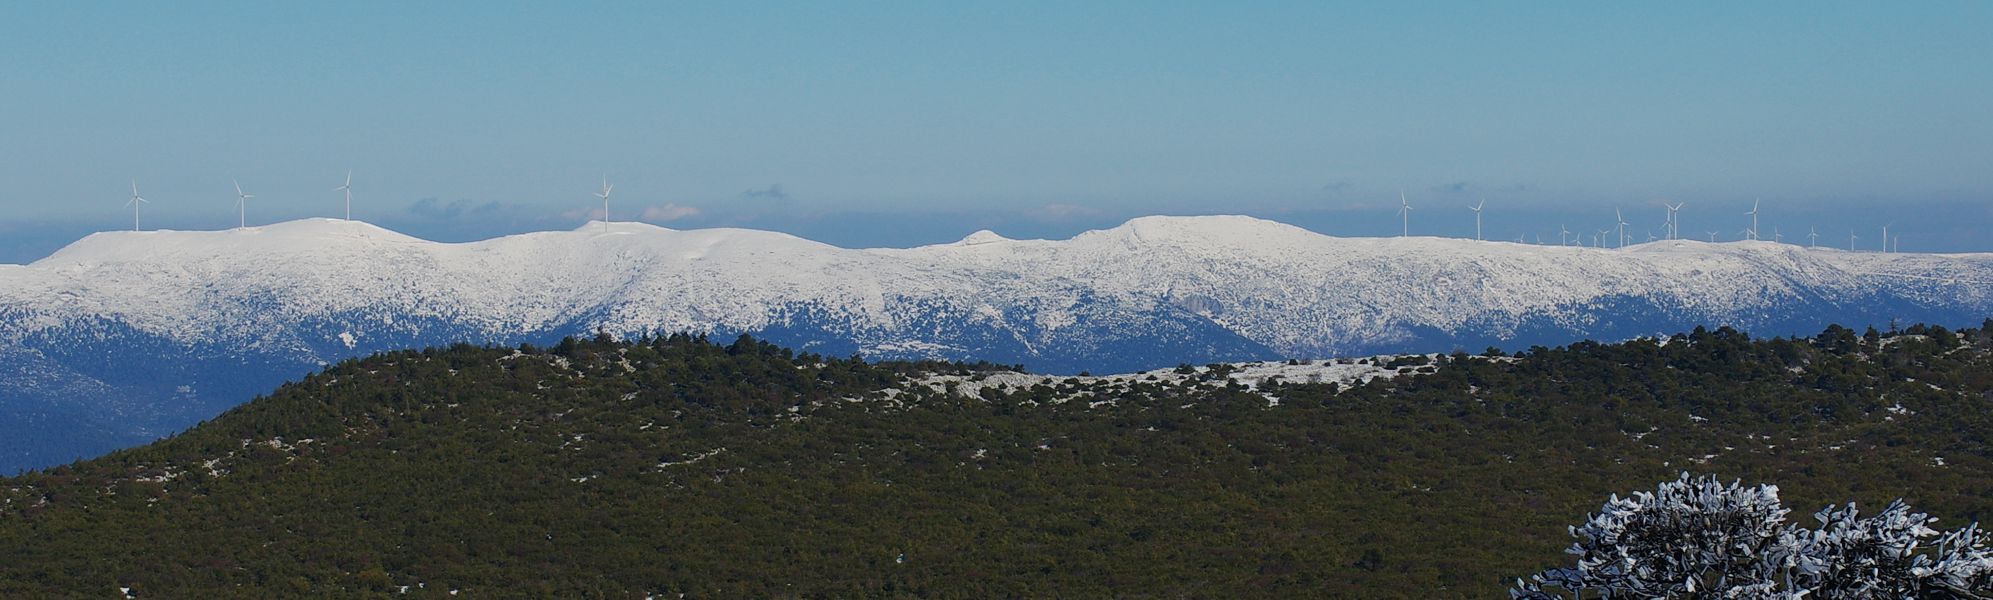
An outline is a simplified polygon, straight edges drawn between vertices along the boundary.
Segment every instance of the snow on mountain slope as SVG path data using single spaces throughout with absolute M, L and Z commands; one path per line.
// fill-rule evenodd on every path
M 1856 302 L 1885 290 L 1919 300 L 1987 307 L 1993 286 L 1966 281 L 1993 281 L 1993 255 L 1922 256 L 1842 253 L 1760 242 L 1717 244 L 1673 240 L 1620 249 L 1539 246 L 1424 237 L 1337 239 L 1278 223 L 1242 217 L 1148 217 L 1062 242 L 1001 242 L 920 248 L 901 252 L 934 262 L 1031 279 L 1089 281 L 1096 290 L 1175 302 L 1277 350 L 1296 355 L 1334 354 L 1408 336 L 1412 325 L 1454 334 L 1477 327 L 1504 338 L 1531 320 L 1547 318 L 1581 332 L 1598 301 L 1636 297 L 1701 319 L 1687 324 L 1750 324 L 1797 301 Z
M 954 243 L 903 249 L 843 249 L 775 232 L 739 229 L 673 230 L 632 222 L 453 244 L 425 241 L 360 222 L 314 219 L 222 231 L 113 232 L 94 234 L 30 265 L 0 265 L 0 357 L 23 357 L 0 367 L 0 411 L 30 411 L 15 422 L 89 421 L 78 428 L 157 434 L 203 419 L 326 362 L 375 351 L 452 343 L 546 343 L 565 335 L 705 332 L 726 336 L 747 332 L 813 352 L 904 358 L 979 359 L 1055 372 L 1131 372 L 1179 364 L 1508 347 L 1667 333 L 1704 325 L 1733 325 L 1762 335 L 1817 332 L 1832 321 L 1855 326 L 1892 320 L 1974 325 L 1993 312 L 1993 256 L 1849 253 L 1762 242 L 1657 242 L 1620 249 L 1539 246 L 1440 238 L 1332 238 L 1275 222 L 1235 216 L 1141 218 L 1065 240 L 1014 240 L 983 230 Z M 0 472 L 13 450 L 0 440 Z
M 1479 327 L 1500 338 L 1535 318 L 1582 327 L 1587 305 L 1606 298 L 1636 298 L 1712 322 L 1749 323 L 1796 301 L 1856 302 L 1886 292 L 1912 301 L 1988 307 L 1993 256 L 1862 254 L 1760 242 L 1658 242 L 1622 249 L 1535 246 L 1425 237 L 1342 239 L 1248 217 L 1147 217 L 1063 241 L 1011 240 L 983 231 L 955 243 L 907 249 L 845 250 L 779 233 L 734 229 L 678 231 L 634 223 L 520 235 L 464 244 L 431 243 L 359 222 L 316 219 L 216 232 L 119 232 L 94 234 L 39 262 L 0 269 L 0 306 L 33 317 L 6 324 L 5 333 L 51 327 L 85 316 L 110 317 L 140 330 L 180 341 L 246 338 L 305 319 L 348 315 L 353 336 L 406 319 L 437 319 L 496 336 L 581 324 L 617 332 L 754 331 L 792 319 L 801 306 L 842 325 L 861 341 L 881 343 L 922 339 L 906 317 L 933 309 L 984 322 L 1050 332 L 1068 326 L 1079 304 L 1107 302 L 1145 312 L 1161 307 L 1180 308 L 1283 353 L 1329 354 L 1408 336 L 1411 325 L 1451 333 Z

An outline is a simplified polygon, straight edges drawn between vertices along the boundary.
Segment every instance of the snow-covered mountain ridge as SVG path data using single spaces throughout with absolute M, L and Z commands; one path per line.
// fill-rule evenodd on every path
M 1240 217 L 1148 217 L 1062 241 L 1004 239 L 985 230 L 956 243 L 905 249 L 843 249 L 773 232 L 736 229 L 677 231 L 638 223 L 590 224 L 573 231 L 534 233 L 459 244 L 427 242 L 360 222 L 316 219 L 224 231 L 99 232 L 31 265 L 0 267 L 0 307 L 33 318 L 9 320 L 3 335 L 56 327 L 80 318 L 104 317 L 180 342 L 267 337 L 270 325 L 338 315 L 356 316 L 342 332 L 362 339 L 410 318 L 440 318 L 493 337 L 525 334 L 575 324 L 622 334 L 686 331 L 754 331 L 794 322 L 796 306 L 809 306 L 846 323 L 863 348 L 894 347 L 923 338 L 905 309 L 915 306 L 947 310 L 1015 332 L 1066 328 L 1078 304 L 1107 301 L 1148 310 L 1180 308 L 1286 355 L 1332 355 L 1361 350 L 1427 327 L 1450 333 L 1478 326 L 1501 337 L 1539 316 L 1580 324 L 1587 302 L 1637 296 L 1718 323 L 1748 324 L 1794 300 L 1857 301 L 1887 294 L 1940 305 L 1987 306 L 1993 295 L 1993 255 L 1865 254 L 1760 242 L 1657 242 L 1621 249 L 1536 246 L 1439 238 L 1332 238 L 1271 221 Z
M 108 232 L 91 235 L 38 262 L 0 266 L 0 406 L 18 422 L 84 419 L 112 430 L 136 423 L 138 435 L 165 434 L 327 362 L 386 349 L 452 343 L 546 342 L 570 334 L 749 333 L 813 352 L 901 358 L 979 359 L 1054 372 L 1127 372 L 1192 363 L 1509 347 L 1668 333 L 1702 325 L 1733 325 L 1759 334 L 1814 333 L 1832 321 L 1853 325 L 1901 320 L 1976 324 L 1993 310 L 1993 254 L 1928 255 L 1855 253 L 1764 242 L 1656 242 L 1620 249 L 1540 246 L 1429 237 L 1336 238 L 1249 216 L 1147 217 L 1064 240 L 1012 240 L 984 230 L 955 243 L 903 249 L 844 249 L 774 232 L 739 229 L 672 230 L 638 223 L 588 224 L 573 231 L 532 233 L 467 243 L 433 243 L 360 222 L 314 219 L 221 231 Z

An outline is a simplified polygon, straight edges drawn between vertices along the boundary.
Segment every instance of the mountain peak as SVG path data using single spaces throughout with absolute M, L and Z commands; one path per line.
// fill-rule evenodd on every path
M 1119 243 L 1138 244 L 1156 242 L 1180 244 L 1233 246 L 1261 244 L 1273 240 L 1291 241 L 1296 239 L 1325 237 L 1320 234 L 1288 224 L 1242 215 L 1204 215 L 1200 216 L 1148 216 L 1131 219 L 1114 228 L 1087 232 L 1075 237 L 1075 241 L 1088 239 L 1115 240 Z
M 623 233 L 671 232 L 676 230 L 639 221 L 610 221 L 605 228 L 604 222 L 598 219 L 589 221 L 571 231 L 579 233 L 608 233 L 612 234 Z
M 969 235 L 954 244 L 958 246 L 969 246 L 1013 241 L 988 229 L 983 229 Z
M 158 230 L 98 232 L 85 237 L 33 264 L 41 266 L 101 262 L 140 262 L 241 252 L 254 253 L 290 252 L 320 250 L 336 246 L 379 243 L 427 243 L 423 240 L 361 221 L 326 218 L 307 218 L 264 225 L 209 231 Z

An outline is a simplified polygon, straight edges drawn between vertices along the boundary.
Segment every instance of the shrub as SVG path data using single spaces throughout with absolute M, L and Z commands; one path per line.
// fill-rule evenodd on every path
M 1928 526 L 1936 519 L 1911 510 L 1899 499 L 1874 516 L 1862 517 L 1854 505 L 1827 508 L 1814 515 L 1821 525 L 1811 529 L 1789 524 L 1775 485 L 1723 485 L 1713 477 L 1692 478 L 1685 472 L 1678 480 L 1661 484 L 1656 491 L 1611 498 L 1587 522 L 1570 530 L 1578 540 L 1567 552 L 1579 556 L 1575 567 L 1549 569 L 1515 584 L 1511 598 L 1534 599 L 1601 597 L 1683 598 L 1774 598 L 1820 600 L 1867 598 L 1978 598 L 1993 587 L 1993 557 L 1976 525 L 1941 534 Z

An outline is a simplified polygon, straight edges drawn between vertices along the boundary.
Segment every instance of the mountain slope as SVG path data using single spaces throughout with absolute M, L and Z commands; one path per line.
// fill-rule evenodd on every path
M 1434 238 L 1343 239 L 1248 217 L 1148 217 L 1062 241 L 1009 240 L 985 231 L 956 243 L 907 249 L 842 249 L 778 233 L 735 229 L 677 231 L 629 222 L 455 244 L 427 242 L 358 222 L 316 219 L 214 232 L 119 232 L 94 234 L 33 265 L 0 266 L 0 353 L 35 357 L 0 367 L 6 379 L 33 382 L 0 395 L 0 410 L 45 421 L 72 419 L 78 431 L 120 431 L 120 440 L 78 433 L 70 445 L 26 447 L 0 440 L 0 471 L 90 455 L 133 439 L 178 429 L 327 363 L 371 352 L 455 342 L 548 343 L 565 335 L 706 332 L 724 336 L 745 332 L 811 351 L 897 358 L 985 360 L 1055 372 L 1126 372 L 1188 363 L 1563 343 L 1580 338 L 1621 339 L 1709 324 L 1809 335 L 1830 322 L 1879 323 L 1897 320 L 1969 325 L 1993 310 L 1993 255 L 1860 254 L 1767 243 L 1658 242 L 1624 249 L 1553 247 Z M 84 408 L 71 413 L 44 408 L 65 402 Z
M 458 348 L 393 353 L 342 363 L 168 440 L 47 472 L 0 480 L 0 596 L 39 597 L 130 588 L 140 597 L 426 596 L 695 597 L 1101 597 L 1493 597 L 1514 577 L 1565 561 L 1566 530 L 1608 494 L 1649 487 L 1683 470 L 1776 483 L 1794 507 L 1907 498 L 1953 527 L 1993 512 L 1983 484 L 1993 472 L 1993 340 L 1983 329 L 1954 332 L 1917 327 L 1904 336 L 1864 338 L 1838 327 L 1813 340 L 1753 340 L 1728 329 L 1618 345 L 1578 344 L 1511 357 L 1407 356 L 1355 364 L 1199 368 L 1122 378 L 1039 377 L 939 364 L 870 364 L 789 352 L 752 341 L 722 347 L 683 337 L 634 343 L 572 342 L 548 349 Z M 1314 384 L 1233 376 L 1277 371 L 1331 375 Z

